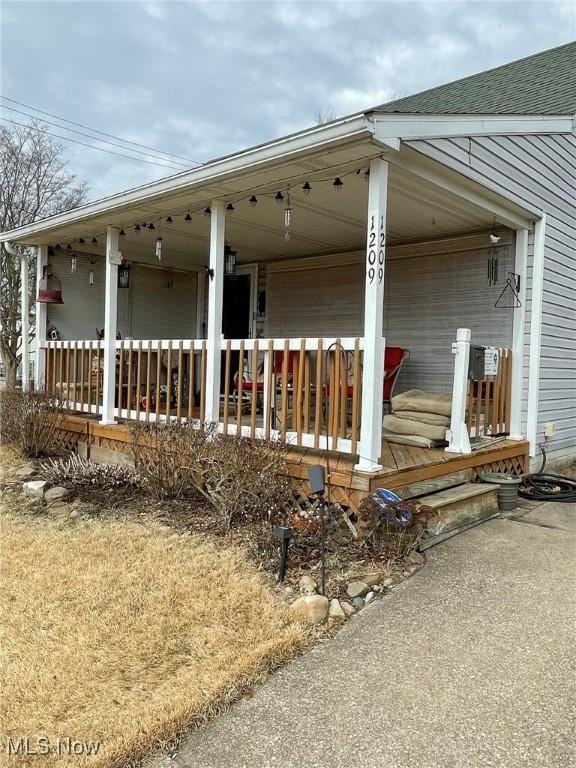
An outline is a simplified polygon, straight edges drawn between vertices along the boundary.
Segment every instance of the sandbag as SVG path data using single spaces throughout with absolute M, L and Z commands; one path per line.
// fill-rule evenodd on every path
M 416 389 L 412 389 L 400 394 L 396 395 L 391 398 L 391 408 L 392 412 L 399 411 L 412 411 L 436 414 L 446 416 L 451 416 L 451 396 L 449 395 L 434 393 L 429 393 Z
M 451 421 L 450 417 L 437 414 L 414 411 L 401 411 L 394 412 L 394 415 L 399 418 L 408 419 L 414 421 L 418 421 L 438 426 L 450 427 Z
M 394 415 L 385 415 L 383 422 L 385 433 L 399 434 L 404 435 L 419 435 L 434 440 L 444 440 L 446 435 L 446 427 L 400 418 Z
M 416 446 L 424 448 L 434 448 L 445 445 L 445 441 L 432 440 L 423 436 L 415 435 L 400 435 L 386 434 L 385 439 L 390 443 L 412 446 Z

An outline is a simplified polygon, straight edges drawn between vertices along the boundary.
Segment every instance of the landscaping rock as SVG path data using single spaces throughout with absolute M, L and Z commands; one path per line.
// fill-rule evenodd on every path
M 393 574 L 393 575 L 384 579 L 381 586 L 391 589 L 398 585 L 403 581 L 402 577 L 398 574 Z
M 316 581 L 309 575 L 305 575 L 300 578 L 299 583 L 299 588 L 301 593 L 305 595 L 313 595 L 317 593 L 318 586 Z
M 369 592 L 369 585 L 362 581 L 354 581 L 348 584 L 347 591 L 348 596 L 353 599 L 358 597 L 362 597 Z
M 386 574 L 381 571 L 376 572 L 372 572 L 361 576 L 360 581 L 364 583 L 370 587 L 373 587 L 381 583 Z
M 79 517 L 79 511 L 75 509 L 72 509 L 69 514 L 69 518 L 71 519 L 75 519 Z
M 330 600 L 329 607 L 329 612 L 328 614 L 331 619 L 338 621 L 344 621 L 346 618 L 346 614 L 341 605 L 338 599 L 335 598 Z
M 416 551 L 412 551 L 406 559 L 407 564 L 414 565 L 420 567 L 424 565 L 426 561 L 426 557 L 423 553 Z
M 421 566 L 415 565 L 411 565 L 406 568 L 403 569 L 402 574 L 405 578 L 409 578 L 411 576 L 420 569 Z
M 312 625 L 316 625 L 322 623 L 327 618 L 329 610 L 329 602 L 327 597 L 320 595 L 312 594 L 314 595 L 304 595 L 292 603 L 289 609 L 292 616 L 296 619 Z
M 354 597 L 352 600 L 352 604 L 356 610 L 360 610 L 364 607 L 365 603 L 364 599 L 361 597 Z
M 35 498 L 42 499 L 44 496 L 46 489 L 48 485 L 47 481 L 41 480 L 37 480 L 33 481 L 28 481 L 23 484 L 23 490 L 25 495 Z
M 340 605 L 347 618 L 349 618 L 355 614 L 355 609 L 351 603 L 344 601 L 340 601 Z
M 36 470 L 32 467 L 25 467 L 20 469 L 16 472 L 14 476 L 16 480 L 23 482 L 33 477 L 37 474 Z
M 61 501 L 71 494 L 69 490 L 61 486 L 57 486 L 45 491 L 44 498 L 48 505 L 52 505 L 54 502 Z
M 366 596 L 364 599 L 365 601 L 365 605 L 367 605 L 373 601 L 375 597 L 375 593 L 374 591 L 370 591 Z
M 163 536 L 169 536 L 173 533 L 173 529 L 170 526 L 164 525 L 158 527 L 158 532 Z

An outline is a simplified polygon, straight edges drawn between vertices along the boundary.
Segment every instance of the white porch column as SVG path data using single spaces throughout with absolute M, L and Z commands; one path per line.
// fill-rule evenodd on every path
M 103 354 L 103 375 L 101 424 L 115 424 L 114 413 L 115 402 L 116 360 L 115 345 L 117 329 L 118 272 L 118 267 L 123 259 L 118 248 L 119 233 L 112 227 L 108 227 L 106 239 L 106 266 L 105 289 L 104 337 Z
M 522 430 L 523 375 L 524 371 L 524 344 L 526 301 L 526 287 L 528 240 L 528 229 L 520 229 L 516 231 L 515 244 L 515 272 L 519 277 L 520 283 L 519 298 L 521 306 L 514 309 L 513 318 L 512 351 L 511 409 L 510 414 L 510 438 L 515 439 L 523 439 Z
M 45 303 L 36 301 L 35 314 L 36 329 L 35 334 L 35 390 L 38 391 L 45 389 L 45 371 L 46 351 L 43 345 L 46 341 L 47 329 L 47 306 Z M 48 261 L 47 246 L 37 246 L 36 251 L 36 297 Z
M 22 380 L 22 389 L 26 391 L 30 388 L 29 367 L 29 296 L 28 263 L 25 255 L 21 253 L 20 260 L 20 265 L 21 269 L 20 278 L 21 306 L 21 358 Z
M 219 423 L 220 395 L 221 354 L 224 265 L 225 211 L 223 201 L 213 201 L 211 207 L 209 268 L 207 338 L 206 395 L 205 421 L 211 423 Z
M 384 371 L 383 307 L 387 200 L 388 163 L 379 157 L 370 161 L 368 204 L 366 259 L 364 318 L 364 359 L 362 377 L 362 400 L 361 427 L 359 445 L 359 461 L 355 468 L 361 471 L 374 472 L 383 468 L 379 463 L 382 447 L 383 389 Z
M 466 407 L 468 388 L 468 375 L 470 352 L 471 333 L 470 329 L 460 328 L 457 332 L 457 340 L 452 346 L 452 351 L 455 357 L 450 429 L 447 433 L 448 446 L 445 452 L 471 454 L 471 449 L 468 431 L 466 425 Z

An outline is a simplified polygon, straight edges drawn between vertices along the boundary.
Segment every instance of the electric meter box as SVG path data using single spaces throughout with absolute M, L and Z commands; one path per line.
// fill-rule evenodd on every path
M 468 379 L 474 381 L 485 380 L 485 348 L 480 346 L 471 345 L 470 349 L 470 353 L 468 373 Z

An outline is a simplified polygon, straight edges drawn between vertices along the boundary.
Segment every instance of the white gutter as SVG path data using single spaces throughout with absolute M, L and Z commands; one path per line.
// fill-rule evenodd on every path
M 532 285 L 530 327 L 530 342 L 527 404 L 527 438 L 530 444 L 529 455 L 534 458 L 537 454 L 539 393 L 543 296 L 543 283 L 545 254 L 546 214 L 543 214 L 542 218 L 535 222 L 532 273 Z
M 446 114 L 397 114 L 373 112 L 377 137 L 387 138 L 399 136 L 404 140 L 432 138 L 446 138 L 462 136 L 489 135 L 563 134 L 571 134 L 574 129 L 574 116 L 570 115 L 557 116 L 535 115 L 502 115 L 488 114 L 484 115 Z
M 29 237 L 57 227 L 102 214 L 112 209 L 117 209 L 175 193 L 184 188 L 190 189 L 208 182 L 222 181 L 239 171 L 247 171 L 310 153 L 322 148 L 349 142 L 362 136 L 369 138 L 375 132 L 372 120 L 362 114 L 345 118 L 270 142 L 211 162 L 199 167 L 129 190 L 122 192 L 13 230 L 0 234 L 0 241 L 13 240 L 25 241 Z M 388 148 L 398 148 L 391 141 Z

